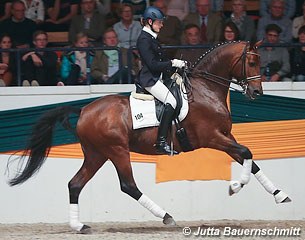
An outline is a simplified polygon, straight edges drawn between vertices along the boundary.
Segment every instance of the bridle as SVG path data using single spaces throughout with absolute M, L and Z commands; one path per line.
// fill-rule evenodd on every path
M 228 86 L 226 84 L 219 81 L 217 80 L 220 80 L 238 85 L 242 88 L 242 92 L 238 89 L 231 86 L 228 88 L 244 93 L 242 94 L 246 94 L 249 84 L 250 81 L 260 80 L 261 76 L 262 75 L 258 75 L 247 77 L 246 70 L 246 57 L 249 55 L 254 55 L 259 57 L 260 55 L 254 52 L 248 51 L 248 49 L 249 43 L 247 43 L 243 50 L 242 54 L 241 55 L 233 65 L 231 69 L 232 72 L 234 69 L 241 60 L 242 62 L 242 79 L 239 80 L 235 79 L 230 79 L 224 78 L 222 77 L 206 71 L 200 71 L 199 73 L 203 75 L 207 80 L 212 81 L 221 85 L 226 86 Z

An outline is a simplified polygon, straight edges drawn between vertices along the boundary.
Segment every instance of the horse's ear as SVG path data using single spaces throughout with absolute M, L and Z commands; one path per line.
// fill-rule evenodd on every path
M 250 49 L 256 50 L 257 48 L 258 50 L 258 46 L 259 47 L 263 44 L 263 40 L 261 40 L 257 42 L 253 44 L 254 43 L 251 44 Z

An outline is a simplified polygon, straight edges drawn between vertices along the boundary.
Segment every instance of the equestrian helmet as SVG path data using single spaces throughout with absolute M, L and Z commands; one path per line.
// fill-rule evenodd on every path
M 163 20 L 165 19 L 165 15 L 163 14 L 161 10 L 156 7 L 151 6 L 147 8 L 146 9 L 143 15 L 143 20 L 152 19 L 153 21 L 158 20 Z

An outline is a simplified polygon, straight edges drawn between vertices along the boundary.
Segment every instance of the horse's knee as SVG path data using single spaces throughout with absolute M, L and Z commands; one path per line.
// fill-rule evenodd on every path
M 78 202 L 79 195 L 82 189 L 82 187 L 78 184 L 74 184 L 71 182 L 69 182 L 68 186 L 69 190 L 70 204 L 77 204 Z
M 241 155 L 243 159 L 252 159 L 253 157 L 252 153 L 251 152 L 247 147 L 243 147 L 241 150 Z
M 127 194 L 136 200 L 137 200 L 141 197 L 142 193 L 139 190 L 136 185 L 132 184 L 128 184 L 128 183 L 121 182 L 121 191 Z

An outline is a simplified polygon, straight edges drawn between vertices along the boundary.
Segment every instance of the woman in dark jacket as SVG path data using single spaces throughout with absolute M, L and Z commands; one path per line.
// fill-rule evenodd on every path
M 143 14 L 142 22 L 143 28 L 137 42 L 137 46 L 141 59 L 143 67 L 140 71 L 138 82 L 141 86 L 159 100 L 165 104 L 165 108 L 163 114 L 158 131 L 157 141 L 155 145 L 157 152 L 170 155 L 171 153 L 171 149 L 167 142 L 167 137 L 168 129 L 171 124 L 172 118 L 177 104 L 175 98 L 163 83 L 162 79 L 166 80 L 166 74 L 172 70 L 172 67 L 182 68 L 186 66 L 186 62 L 178 59 L 166 60 L 161 47 L 157 39 L 158 34 L 163 26 L 164 15 L 157 7 L 148 7 Z
M 16 79 L 15 75 L 16 69 L 16 64 L 15 53 L 11 52 L 0 52 L 0 86 L 9 86 L 16 85 L 15 79 Z M 3 34 L 0 38 L 0 48 L 3 49 L 8 49 L 12 48 L 12 41 L 11 37 L 7 34 Z

